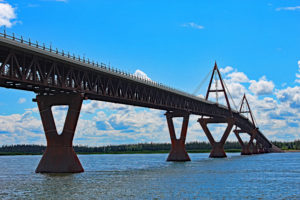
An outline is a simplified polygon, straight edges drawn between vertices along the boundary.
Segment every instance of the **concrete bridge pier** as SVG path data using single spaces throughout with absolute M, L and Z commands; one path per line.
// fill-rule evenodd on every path
M 259 154 L 267 153 L 265 151 L 265 148 L 261 147 L 260 147 L 258 151 L 259 151 Z
M 242 147 L 241 155 L 252 155 L 252 152 L 250 150 L 250 145 L 248 144 L 246 144 L 243 146 Z
M 214 158 L 220 158 L 227 157 L 227 156 L 224 150 L 224 145 L 231 131 L 234 124 L 234 119 L 232 118 L 222 119 L 224 118 L 199 118 L 198 121 L 200 124 L 209 141 L 212 146 L 212 149 L 209 157 Z M 215 141 L 210 131 L 206 125 L 210 123 L 227 123 L 227 127 L 220 141 L 218 142 Z
M 46 137 L 47 141 L 47 145 L 46 150 L 43 155 L 36 170 L 36 173 L 76 173 L 83 172 L 84 170 L 74 150 L 73 151 L 72 143 L 81 108 L 83 97 L 78 94 L 72 94 L 68 95 L 60 94 L 61 95 L 46 96 L 38 95 L 34 101 L 36 101 L 38 105 L 42 122 Z M 69 106 L 65 122 L 62 133 L 59 135 L 57 131 L 51 108 L 53 106 L 58 106 L 60 105 L 65 105 Z
M 239 134 L 242 133 L 247 133 L 241 130 L 236 129 L 232 132 L 234 132 L 242 148 L 241 155 L 250 155 L 252 154 L 250 150 L 250 142 L 248 143 L 244 143 Z M 250 140 L 251 142 L 251 139 Z
M 257 141 L 255 145 L 254 145 L 253 141 L 251 144 L 252 150 L 252 154 L 258 154 L 259 153 L 258 150 L 258 146 Z
M 262 144 L 258 151 L 260 153 L 270 153 L 270 150 L 265 147 L 264 148 Z
M 247 133 L 248 132 L 241 130 L 243 129 L 235 129 L 234 132 L 239 142 L 242 147 L 241 155 L 250 155 L 254 153 L 258 153 L 257 150 L 257 146 L 254 146 L 253 141 L 257 133 L 258 128 L 254 128 L 251 132 L 250 134 L 250 138 L 249 142 L 245 144 L 242 140 L 239 134 L 243 133 Z
M 175 112 L 171 112 L 169 111 L 165 113 L 167 121 L 170 135 L 171 143 L 171 148 L 167 161 L 179 161 L 183 162 L 186 161 L 190 161 L 190 158 L 185 148 L 185 143 L 187 131 L 189 120 L 189 113 Z M 182 125 L 181 134 L 179 139 L 176 138 L 176 135 L 173 120 L 174 117 L 183 117 L 183 121 Z

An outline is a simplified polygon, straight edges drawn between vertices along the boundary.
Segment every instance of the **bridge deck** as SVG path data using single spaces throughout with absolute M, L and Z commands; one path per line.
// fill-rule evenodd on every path
M 222 118 L 226 118 L 231 116 L 231 112 L 226 107 L 193 95 L 167 87 L 153 81 L 142 79 L 133 75 L 116 70 L 111 69 L 103 64 L 99 64 L 75 57 L 65 53 L 54 50 L 16 38 L 2 34 L 0 37 L 0 86 L 10 88 L 32 91 L 41 95 L 51 95 L 65 93 L 81 93 L 85 95 L 86 99 L 98 100 L 157 109 L 169 111 L 176 111 L 187 112 L 191 114 Z M 244 116 L 233 110 L 233 115 L 236 120 L 235 124 L 250 133 L 255 126 Z M 271 142 L 259 131 L 255 139 L 265 146 L 272 148 Z

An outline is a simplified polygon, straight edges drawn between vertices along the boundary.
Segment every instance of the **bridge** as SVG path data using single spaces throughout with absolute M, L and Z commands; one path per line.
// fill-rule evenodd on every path
M 230 133 L 233 129 L 242 147 L 242 154 L 268 153 L 281 151 L 269 141 L 257 127 L 253 120 L 251 110 L 245 95 L 243 100 L 251 116 L 250 120 L 244 116 L 241 110 L 237 111 L 231 108 L 220 72 L 215 64 L 206 97 L 202 98 L 168 87 L 153 81 L 144 79 L 112 68 L 102 63 L 97 63 L 50 47 L 15 37 L 15 35 L 9 35 L 5 33 L 0 33 L 0 87 L 30 91 L 36 93 L 36 98 L 32 100 L 37 102 L 47 142 L 47 147 L 36 170 L 37 173 L 62 172 L 76 173 L 84 171 L 78 158 L 72 147 L 73 139 L 83 100 L 93 100 L 110 102 L 156 109 L 165 110 L 172 146 L 167 161 L 191 161 L 185 149 L 185 143 L 190 115 L 199 115 L 198 121 L 212 146 L 210 157 L 226 157 L 224 145 Z M 62 134 L 57 133 L 51 106 L 65 105 L 69 106 Z M 215 140 L 207 125 L 215 123 L 226 123 L 227 127 L 220 141 Z M 208 100 L 209 93 L 224 93 L 227 106 L 222 105 Z M 174 117 L 183 117 L 183 122 L 180 137 L 176 137 L 173 121 Z M 214 74 L 219 76 L 222 88 L 218 90 L 211 89 Z M 250 142 L 244 143 L 240 136 L 241 132 L 250 135 Z

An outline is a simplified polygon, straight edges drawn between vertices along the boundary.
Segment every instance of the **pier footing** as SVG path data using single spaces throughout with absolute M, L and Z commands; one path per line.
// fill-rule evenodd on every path
M 212 145 L 212 149 L 209 157 L 214 158 L 222 158 L 227 157 L 227 156 L 224 150 L 224 145 L 231 131 L 234 124 L 234 119 L 232 118 L 223 119 L 219 118 L 199 118 L 198 121 L 200 124 L 210 143 Z M 210 131 L 207 126 L 210 123 L 227 123 L 227 126 L 222 137 L 220 141 L 218 142 L 215 141 Z
M 171 140 L 171 150 L 167 159 L 167 161 L 177 161 L 179 162 L 190 161 L 190 158 L 185 148 L 185 143 L 188 125 L 189 119 L 189 115 L 188 113 L 174 112 L 169 112 L 169 110 L 166 114 L 165 113 L 167 121 Z M 175 127 L 174 129 L 173 118 L 175 117 L 183 117 L 183 121 L 182 125 L 181 134 L 179 139 L 176 138 Z
M 73 95 L 62 95 L 44 96 L 38 95 L 35 100 L 38 105 L 42 122 L 46 137 L 47 141 L 47 146 L 42 158 L 36 170 L 36 173 L 78 173 L 84 171 L 80 162 L 74 150 L 73 151 L 72 143 L 81 108 L 83 97 L 77 93 Z M 60 136 L 57 131 L 52 112 L 51 107 L 54 106 L 60 106 L 65 105 L 69 106 L 63 130 Z

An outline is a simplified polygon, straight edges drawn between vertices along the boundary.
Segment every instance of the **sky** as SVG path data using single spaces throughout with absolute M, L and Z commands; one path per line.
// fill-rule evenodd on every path
M 300 0 L 266 0 L 188 1 L 153 1 L 133 0 L 129 1 L 81 0 L 0 0 L 0 30 L 35 41 L 100 62 L 139 76 L 145 77 L 163 84 L 192 94 L 198 86 L 202 85 L 195 95 L 204 96 L 208 86 L 208 77 L 216 61 L 233 100 L 237 106 L 245 92 L 259 128 L 270 140 L 289 141 L 300 139 L 300 19 Z M 164 111 L 96 101 L 86 100 L 83 105 L 74 140 L 75 145 L 99 146 L 103 145 L 152 142 L 170 142 Z M 0 145 L 17 144 L 45 144 L 46 142 L 36 103 L 31 100 L 36 96 L 31 92 L 0 88 Z M 188 130 L 187 141 L 208 141 L 197 121 L 198 116 L 191 116 Z M 59 133 L 62 128 L 67 107 L 52 107 Z M 216 139 L 220 138 L 224 130 L 224 125 L 210 127 Z M 181 125 L 180 119 L 175 119 L 175 126 L 178 133 Z M 228 139 L 236 142 L 235 135 L 231 133 Z M 246 140 L 248 136 L 242 136 Z

